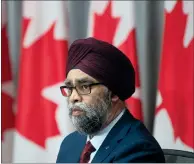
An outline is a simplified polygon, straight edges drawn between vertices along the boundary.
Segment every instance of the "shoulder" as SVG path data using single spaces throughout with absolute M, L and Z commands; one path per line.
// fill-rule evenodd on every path
M 59 151 L 57 157 L 57 161 L 55 162 L 60 163 L 62 162 L 60 161 L 64 161 L 71 152 L 74 152 L 74 148 L 78 146 L 79 146 L 79 144 L 83 142 L 83 136 L 76 131 L 76 132 L 71 133 L 64 138 L 59 148 Z
M 71 144 L 71 146 L 74 142 L 72 141 L 76 141 L 80 139 L 81 138 L 81 134 L 80 134 L 76 131 L 74 132 L 73 132 L 66 136 L 63 140 L 61 144 L 61 147 L 63 147 L 63 145 L 66 145 L 67 148 L 67 145 Z
M 165 160 L 164 155 L 162 150 L 156 143 L 149 140 L 145 140 L 145 139 L 143 140 L 135 140 L 128 143 L 123 140 L 125 142 L 121 142 L 119 148 L 116 149 L 115 154 L 114 162 L 123 162 L 121 163 L 128 162 L 140 162 L 138 163 L 145 162 L 158 162 L 162 163 L 166 161 Z
M 126 142 L 124 141 L 130 140 L 131 146 L 136 145 L 142 145 L 142 148 L 147 148 L 146 146 L 152 145 L 152 146 L 156 148 L 161 149 L 160 145 L 159 144 L 155 138 L 153 136 L 148 130 L 142 122 L 134 118 L 134 120 L 132 121 L 130 130 L 128 131 L 123 141 Z
M 124 138 L 133 138 L 133 140 L 142 141 L 146 140 L 152 142 L 154 142 L 155 144 L 156 140 L 155 139 L 145 126 L 142 121 L 138 120 L 139 119 L 134 118 L 130 112 L 126 112 L 124 118 L 122 119 L 126 120 L 122 122 L 125 124 L 120 125 L 124 128 L 128 129 L 127 134 L 126 132 L 126 137 Z
M 159 144 L 155 138 L 154 138 L 141 121 L 134 119 L 131 125 L 131 127 L 124 138 L 120 142 L 117 148 L 116 159 L 114 160 L 119 161 L 125 160 L 132 162 L 165 162 L 164 155 L 162 150 Z M 123 154 L 126 154 L 126 157 L 123 157 Z

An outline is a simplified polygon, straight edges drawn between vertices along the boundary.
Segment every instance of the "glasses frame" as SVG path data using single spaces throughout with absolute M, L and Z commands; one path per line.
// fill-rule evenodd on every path
M 80 91 L 77 90 L 77 86 L 70 87 L 66 86 L 60 86 L 61 94 L 65 97 L 70 97 L 73 91 L 74 88 L 79 95 L 87 95 L 91 93 L 92 86 L 99 85 L 103 85 L 103 83 L 92 83 L 90 84 L 84 84 L 84 85 L 89 87 L 89 93 L 83 94 L 78 92 Z M 69 96 L 65 96 L 63 93 L 63 89 L 65 88 L 71 88 L 72 89 L 70 95 Z

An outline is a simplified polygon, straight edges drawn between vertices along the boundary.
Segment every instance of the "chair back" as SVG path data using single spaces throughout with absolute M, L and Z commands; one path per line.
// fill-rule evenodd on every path
M 163 149 L 164 155 L 165 155 L 166 163 L 194 163 L 194 152 L 190 152 L 181 150 L 167 149 Z

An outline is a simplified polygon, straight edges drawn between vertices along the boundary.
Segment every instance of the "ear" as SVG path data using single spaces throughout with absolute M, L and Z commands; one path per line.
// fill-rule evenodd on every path
M 112 93 L 111 97 L 112 101 L 113 102 L 117 102 L 119 99 L 120 98 L 116 95 Z

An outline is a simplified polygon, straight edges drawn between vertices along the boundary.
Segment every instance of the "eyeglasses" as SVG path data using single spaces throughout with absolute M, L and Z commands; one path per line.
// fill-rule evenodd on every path
M 67 97 L 71 96 L 71 95 L 73 91 L 73 89 L 77 89 L 76 90 L 79 95 L 86 95 L 91 93 L 91 90 L 92 86 L 98 85 L 102 85 L 102 83 L 93 83 L 91 84 L 87 84 L 79 85 L 74 87 L 64 86 L 60 86 L 60 89 L 63 96 Z

